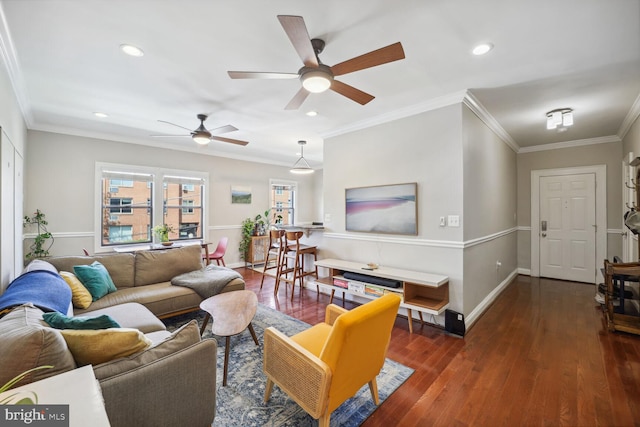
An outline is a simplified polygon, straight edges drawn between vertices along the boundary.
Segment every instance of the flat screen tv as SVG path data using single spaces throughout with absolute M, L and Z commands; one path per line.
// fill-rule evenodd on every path
M 345 190 L 346 208 L 346 231 L 393 234 L 412 235 L 418 235 L 417 220 L 417 182 L 400 184 L 373 186 L 369 187 L 349 188 Z

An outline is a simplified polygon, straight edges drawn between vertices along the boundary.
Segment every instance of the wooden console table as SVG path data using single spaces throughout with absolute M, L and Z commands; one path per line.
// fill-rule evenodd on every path
M 371 299 L 375 298 L 385 293 L 395 293 L 403 298 L 400 307 L 407 310 L 410 334 L 413 332 L 412 311 L 417 311 L 422 322 L 422 313 L 437 315 L 441 314 L 449 305 L 449 276 L 385 267 L 380 267 L 373 270 L 367 270 L 366 264 L 335 259 L 324 259 L 316 261 L 315 265 L 329 269 L 329 276 L 319 278 L 316 282 L 331 289 L 331 302 L 336 291 Z M 376 278 L 391 279 L 401 282 L 401 288 L 391 288 L 351 279 L 345 279 L 344 272 L 360 273 Z M 347 288 L 333 284 L 335 283 L 347 284 Z

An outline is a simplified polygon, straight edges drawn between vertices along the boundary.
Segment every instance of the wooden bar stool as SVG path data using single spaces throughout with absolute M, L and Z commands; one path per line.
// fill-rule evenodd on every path
M 317 260 L 317 246 L 311 246 L 300 244 L 300 239 L 303 235 L 303 231 L 289 231 L 285 233 L 284 246 L 281 252 L 281 265 L 276 284 L 275 293 L 277 293 L 280 281 L 292 284 L 292 289 L 291 300 L 293 300 L 296 279 L 298 282 L 302 291 L 305 276 L 314 275 L 318 280 L 318 272 L 315 263 Z M 305 261 L 305 255 L 314 255 L 314 269 L 306 272 L 304 266 Z M 289 266 L 289 260 L 293 261 L 293 266 Z M 316 284 L 318 294 L 320 289 Z
M 260 289 L 262 289 L 267 270 L 276 268 L 275 278 L 276 282 L 276 286 L 274 286 L 274 295 L 277 291 L 277 283 L 279 279 L 279 275 L 280 271 L 282 250 L 284 245 L 284 238 L 285 230 L 271 230 L 269 234 L 269 243 L 267 255 L 263 268 Z

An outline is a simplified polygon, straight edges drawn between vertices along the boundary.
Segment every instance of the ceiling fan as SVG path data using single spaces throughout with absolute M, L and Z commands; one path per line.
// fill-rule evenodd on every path
M 200 121 L 200 126 L 194 130 L 191 130 L 185 127 L 163 120 L 157 120 L 160 122 L 172 125 L 186 130 L 191 133 L 187 135 L 150 135 L 153 137 L 176 137 L 189 136 L 197 143 L 201 145 L 207 145 L 212 140 L 236 144 L 242 146 L 246 146 L 249 142 L 240 140 L 223 137 L 217 135 L 238 130 L 237 128 L 231 125 L 222 126 L 214 129 L 206 129 L 203 122 L 209 117 L 204 114 L 198 114 L 197 117 Z
M 306 99 L 310 92 L 317 93 L 330 89 L 360 104 L 364 105 L 373 100 L 374 96 L 334 79 L 334 77 L 406 58 L 400 41 L 395 43 L 348 60 L 330 67 L 321 63 L 318 56 L 324 50 L 325 42 L 320 39 L 310 39 L 304 20 L 301 16 L 278 15 L 278 18 L 304 65 L 297 73 L 227 71 L 231 79 L 287 79 L 300 78 L 303 87 L 296 94 L 284 109 L 290 110 L 299 108 Z

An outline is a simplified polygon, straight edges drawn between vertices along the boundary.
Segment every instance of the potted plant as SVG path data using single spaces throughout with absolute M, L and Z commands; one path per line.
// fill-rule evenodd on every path
M 247 260 L 251 243 L 251 238 L 254 234 L 256 225 L 254 220 L 251 218 L 247 218 L 242 222 L 241 229 L 242 236 L 240 241 L 239 250 L 243 259 Z
M 38 258 L 43 258 L 49 256 L 49 250 L 54 243 L 54 239 L 51 233 L 47 229 L 46 227 L 48 223 L 45 218 L 45 214 L 41 211 L 38 208 L 32 217 L 24 215 L 23 227 L 26 228 L 27 226 L 35 224 L 37 227 L 37 233 L 31 246 L 30 247 L 30 251 L 24 257 L 29 261 Z
M 153 231 L 158 239 L 161 241 L 159 242 L 165 243 L 169 242 L 169 233 L 174 231 L 173 227 L 171 225 L 167 224 L 161 224 L 163 225 L 158 225 L 153 228 Z

